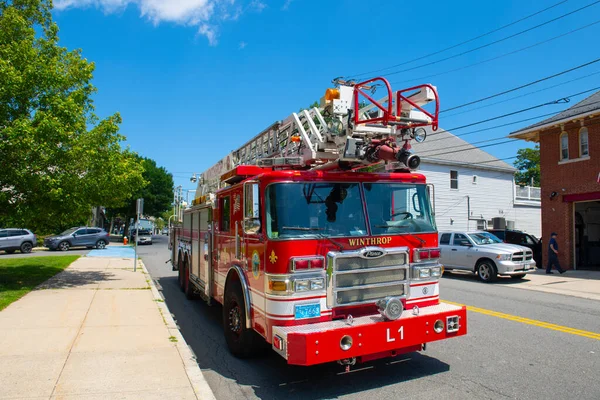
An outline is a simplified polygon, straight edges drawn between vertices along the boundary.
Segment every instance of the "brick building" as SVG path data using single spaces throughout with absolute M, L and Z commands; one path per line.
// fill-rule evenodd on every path
M 551 118 L 511 133 L 509 137 L 540 143 L 540 149 L 542 228 L 542 236 L 544 244 L 544 266 L 547 261 L 547 245 L 551 232 L 558 232 L 559 259 L 562 266 L 577 269 L 600 269 L 600 91 Z

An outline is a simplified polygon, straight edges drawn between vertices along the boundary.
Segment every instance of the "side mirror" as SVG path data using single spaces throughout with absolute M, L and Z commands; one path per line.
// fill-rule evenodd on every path
M 261 225 L 260 220 L 261 219 L 252 217 L 248 217 L 244 219 L 244 229 L 246 233 L 251 234 L 255 234 L 260 231 Z
M 260 215 L 259 190 L 259 186 L 258 182 L 251 181 L 244 184 L 244 221 L 243 228 L 245 233 L 250 234 L 255 234 L 259 232 L 261 228 Z

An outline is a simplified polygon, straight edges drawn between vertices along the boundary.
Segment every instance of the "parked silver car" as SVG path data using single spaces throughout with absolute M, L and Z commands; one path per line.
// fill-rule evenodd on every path
M 439 241 L 441 252 L 440 262 L 444 265 L 445 270 L 464 270 L 476 273 L 482 281 L 487 282 L 495 281 L 498 275 L 506 275 L 515 278 L 523 278 L 527 273 L 536 271 L 536 266 L 531 249 L 517 245 L 504 243 L 491 233 L 482 231 L 466 232 L 454 231 L 456 232 L 439 232 Z
M 102 249 L 106 247 L 109 243 L 109 234 L 101 228 L 91 227 L 78 227 L 74 228 L 71 228 L 58 235 L 48 237 L 44 239 L 44 246 L 49 248 L 51 250 L 57 250 L 66 251 L 73 247 L 82 247 Z
M 35 245 L 37 240 L 36 235 L 29 230 L 25 229 L 8 228 L 6 229 L 0 229 L 0 250 L 3 250 L 10 254 L 18 250 L 22 253 L 30 253 Z

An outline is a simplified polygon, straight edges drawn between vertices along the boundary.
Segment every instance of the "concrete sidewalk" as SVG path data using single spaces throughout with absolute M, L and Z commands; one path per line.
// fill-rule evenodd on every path
M 521 281 L 511 284 L 511 287 L 565 295 L 578 297 L 595 300 L 600 300 L 600 271 L 580 271 L 568 270 L 562 275 L 555 271 L 552 275 L 545 274 L 545 270 L 541 269 L 529 274 Z
M 140 260 L 138 271 L 133 272 L 133 258 L 95 257 L 82 257 L 64 271 L 0 312 L 0 399 L 32 398 L 57 399 L 215 399 L 190 351 L 153 282 Z

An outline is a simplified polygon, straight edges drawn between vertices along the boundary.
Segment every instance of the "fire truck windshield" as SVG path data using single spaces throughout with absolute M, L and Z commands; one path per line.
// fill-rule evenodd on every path
M 422 232 L 434 232 L 436 229 L 425 184 L 379 183 L 364 183 L 363 185 L 372 235 L 383 235 Z
M 269 185 L 266 192 L 266 220 L 267 235 L 271 238 L 312 238 L 322 236 L 332 237 L 363 236 L 367 234 L 366 221 L 363 210 L 360 192 L 360 187 L 358 183 L 345 183 L 320 182 L 316 183 L 282 183 Z
M 432 232 L 436 230 L 425 185 L 390 183 L 352 183 L 319 182 L 315 183 L 277 183 L 268 186 L 266 192 L 266 229 L 268 237 L 277 239 L 298 238 L 340 237 L 399 234 L 421 232 Z M 363 189 L 370 221 L 370 230 L 367 229 L 361 193 Z

